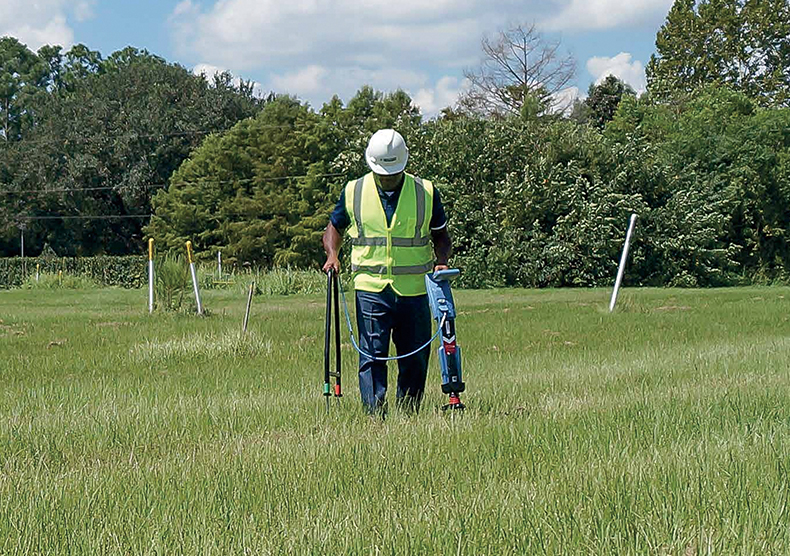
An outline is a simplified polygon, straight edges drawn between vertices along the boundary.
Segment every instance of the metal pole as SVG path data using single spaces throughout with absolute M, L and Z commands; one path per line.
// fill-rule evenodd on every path
M 154 257 L 154 239 L 149 237 L 148 248 L 149 259 L 148 262 L 149 284 L 148 300 L 149 314 L 154 312 L 154 284 L 155 280 L 153 255 Z
M 328 413 L 330 406 L 330 349 L 331 327 L 332 290 L 333 270 L 329 270 L 327 274 L 327 292 L 326 303 L 325 326 L 324 366 L 324 381 L 323 394 L 326 400 L 326 408 Z
M 203 311 L 201 302 L 196 270 L 193 258 L 192 245 L 191 241 L 187 241 L 186 244 L 187 251 L 190 270 L 193 285 L 193 289 L 196 300 L 197 307 L 197 311 L 198 315 L 202 315 Z
M 20 229 L 21 258 L 22 259 L 23 273 L 23 279 L 26 278 L 26 266 L 24 248 L 24 227 Z
M 245 314 L 243 322 L 243 333 L 246 334 L 251 307 L 255 283 L 254 280 L 250 285 L 248 295 L 246 307 Z
M 637 216 L 634 212 L 630 218 L 629 226 L 627 232 L 616 279 L 609 306 L 609 312 L 613 312 L 624 273 L 625 266 L 628 254 L 630 243 Z
M 339 291 L 339 278 L 336 273 L 333 273 L 334 315 L 335 337 L 335 345 L 336 349 L 335 356 L 336 367 L 335 376 L 336 380 L 334 394 L 337 397 L 342 396 L 341 381 L 341 347 L 340 324 Z

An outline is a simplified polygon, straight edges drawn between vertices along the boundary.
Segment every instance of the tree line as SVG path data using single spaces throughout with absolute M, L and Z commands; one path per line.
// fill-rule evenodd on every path
M 235 83 L 227 73 L 208 80 L 144 51 L 127 49 L 105 58 L 81 45 L 65 53 L 48 46 L 33 54 L 13 39 L 0 39 L 0 106 L 5 141 L 0 141 L 0 251 L 17 254 L 21 225 L 32 253 L 47 244 L 63 255 L 140 253 L 149 234 L 165 249 L 180 249 L 188 238 L 207 259 L 221 250 L 227 263 L 316 268 L 323 258 L 319 237 L 343 185 L 367 171 L 362 155 L 368 136 L 381 127 L 395 127 L 405 136 L 411 151 L 410 170 L 439 184 L 449 216 L 457 263 L 469 286 L 584 286 L 610 283 L 631 211 L 640 216 L 627 279 L 631 284 L 709 286 L 787 280 L 790 261 L 787 244 L 790 192 L 790 24 L 788 0 L 772 0 L 757 4 L 739 0 L 677 0 L 657 36 L 657 49 L 648 67 L 648 92 L 640 96 L 614 76 L 592 85 L 585 100 L 562 112 L 553 104 L 559 84 L 566 84 L 571 67 L 556 45 L 544 44 L 534 27 L 515 26 L 482 43 L 486 63 L 467 74 L 476 78 L 466 96 L 432 120 L 424 120 L 405 91 L 383 92 L 364 86 L 346 104 L 336 97 L 317 109 L 289 96 L 254 97 L 250 83 Z M 491 63 L 511 64 L 512 80 L 497 81 Z M 501 53 L 528 51 L 533 64 L 505 59 Z M 80 221 L 79 215 L 101 215 L 119 217 Z M 73 219 L 30 219 L 49 215 L 71 215 Z M 556 83 L 539 78 L 541 70 L 556 76 Z

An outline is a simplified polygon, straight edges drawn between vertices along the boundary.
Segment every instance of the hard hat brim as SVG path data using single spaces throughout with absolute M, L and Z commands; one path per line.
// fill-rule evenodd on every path
M 396 164 L 384 166 L 376 163 L 372 157 L 366 155 L 366 161 L 370 169 L 375 173 L 381 175 L 392 175 L 403 172 L 408 162 L 408 151 L 403 161 Z

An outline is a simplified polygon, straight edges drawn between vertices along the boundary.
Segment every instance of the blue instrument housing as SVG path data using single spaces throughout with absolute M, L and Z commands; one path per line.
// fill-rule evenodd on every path
M 451 270 L 441 271 L 436 272 L 432 275 L 426 275 L 425 279 L 426 289 L 432 316 L 439 323 L 444 316 L 447 319 L 454 319 L 456 315 L 455 307 L 449 280 L 457 276 L 461 272 L 455 268 Z

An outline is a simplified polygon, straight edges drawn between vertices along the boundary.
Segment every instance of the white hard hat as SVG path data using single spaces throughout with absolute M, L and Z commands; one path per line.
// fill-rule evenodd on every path
M 399 173 L 405 169 L 409 155 L 408 149 L 403 138 L 400 133 L 392 129 L 383 129 L 376 132 L 371 138 L 366 149 L 365 156 L 368 165 L 374 173 L 382 175 L 391 175 Z

